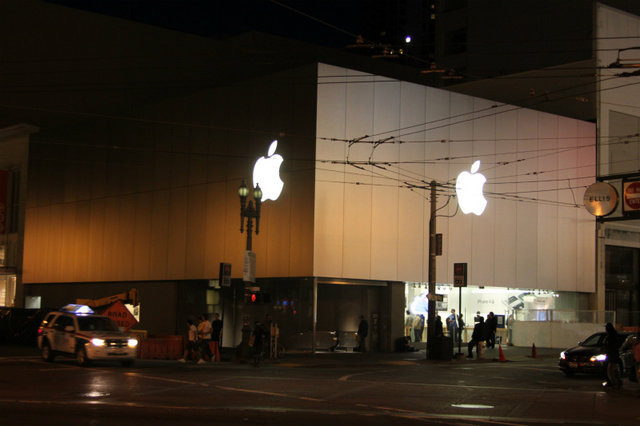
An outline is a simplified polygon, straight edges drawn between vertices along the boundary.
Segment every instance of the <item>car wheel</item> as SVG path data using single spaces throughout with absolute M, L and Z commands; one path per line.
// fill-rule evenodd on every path
M 42 345 L 41 354 L 44 361 L 49 362 L 53 362 L 54 358 L 55 357 L 48 341 L 44 341 Z
M 130 367 L 134 365 L 134 360 L 123 360 L 122 362 L 121 360 L 121 365 L 124 367 Z
M 86 366 L 89 364 L 89 360 L 87 356 L 86 350 L 83 346 L 79 346 L 76 351 L 76 360 L 79 366 Z
M 565 376 L 569 377 L 573 376 L 575 372 L 571 370 L 567 369 L 563 369 L 565 370 L 562 370 L 565 375 Z

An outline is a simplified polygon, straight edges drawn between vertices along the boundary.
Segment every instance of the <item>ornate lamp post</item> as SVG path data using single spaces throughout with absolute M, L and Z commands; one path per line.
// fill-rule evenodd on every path
M 247 201 L 247 197 L 249 193 L 249 189 L 246 185 L 245 181 L 243 180 L 241 185 L 238 190 L 241 206 L 241 225 L 240 232 L 244 233 L 244 220 L 246 217 L 247 223 L 246 221 L 247 237 L 246 248 L 247 252 L 252 250 L 252 241 L 253 219 L 255 219 L 255 234 L 259 234 L 259 225 L 261 205 L 262 191 L 257 184 L 253 191 L 253 201 L 251 200 Z M 255 201 L 255 208 L 254 206 L 254 201 Z

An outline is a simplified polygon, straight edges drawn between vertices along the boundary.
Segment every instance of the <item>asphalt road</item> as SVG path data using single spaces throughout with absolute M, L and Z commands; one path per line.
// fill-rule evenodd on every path
M 583 424 L 640 424 L 640 386 L 625 379 L 623 391 L 612 391 L 602 388 L 600 378 L 589 376 L 565 377 L 556 367 L 556 351 L 549 351 L 535 359 L 507 352 L 508 362 L 485 360 L 426 361 L 423 354 L 333 354 L 309 356 L 291 356 L 276 362 L 266 362 L 259 368 L 246 364 L 226 362 L 203 365 L 183 364 L 173 361 L 140 360 L 131 369 L 107 363 L 80 368 L 70 359 L 58 358 L 52 363 L 43 362 L 34 353 L 4 354 L 0 346 L 0 424 L 173 425 L 177 424 L 256 425 L 322 425 L 333 424 L 393 425 L 436 424 L 476 425 Z

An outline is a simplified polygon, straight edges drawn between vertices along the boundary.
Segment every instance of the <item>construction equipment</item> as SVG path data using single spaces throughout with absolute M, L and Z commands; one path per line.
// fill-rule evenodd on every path
M 137 289 L 131 289 L 124 292 L 101 298 L 97 299 L 76 299 L 76 304 L 86 305 L 92 308 L 99 308 L 108 306 L 117 301 L 121 301 L 126 304 L 129 304 L 135 306 L 139 305 L 139 298 Z

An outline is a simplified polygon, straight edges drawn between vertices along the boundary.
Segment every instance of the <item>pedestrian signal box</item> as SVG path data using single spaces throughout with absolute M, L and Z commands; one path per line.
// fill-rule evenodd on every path
M 454 287 L 467 287 L 467 263 L 454 263 Z
M 229 263 L 220 263 L 219 276 L 219 280 L 220 286 L 225 287 L 230 287 L 231 285 L 231 264 Z

